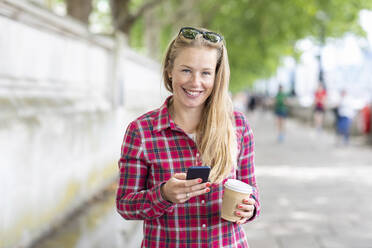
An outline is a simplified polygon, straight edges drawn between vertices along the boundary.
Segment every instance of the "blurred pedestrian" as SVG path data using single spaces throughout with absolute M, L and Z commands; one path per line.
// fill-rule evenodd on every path
M 371 130 L 371 118 L 372 113 L 371 111 L 372 103 L 370 102 L 369 102 L 362 108 L 361 112 L 362 118 L 362 132 L 367 135 L 370 134 Z
M 248 111 L 253 113 L 255 111 L 257 104 L 257 99 L 255 95 L 253 94 L 251 94 L 248 99 L 247 103 L 247 107 Z
M 287 94 L 283 92 L 283 86 L 279 85 L 277 94 L 275 98 L 275 104 L 274 109 L 277 121 L 278 137 L 278 142 L 280 142 L 280 143 L 284 141 L 285 131 L 285 120 L 287 116 L 288 112 L 287 101 Z
M 315 90 L 314 99 L 314 120 L 315 126 L 318 132 L 319 132 L 323 129 L 323 125 L 325 112 L 325 108 L 327 93 L 322 84 L 320 82 L 316 91 Z
M 337 105 L 333 107 L 332 110 L 334 118 L 334 124 L 333 122 L 334 128 L 335 131 L 336 129 L 336 135 L 337 133 L 337 125 L 339 120 L 339 116 L 338 105 Z
M 338 142 L 346 145 L 350 144 L 349 143 L 350 133 L 350 129 L 354 115 L 355 115 L 355 111 L 352 105 L 351 99 L 348 95 L 346 90 L 342 90 L 341 92 L 341 96 L 340 101 L 337 108 L 338 109 L 338 113 L 337 130 L 339 137 L 340 141 Z
M 142 247 L 249 247 L 241 224 L 251 221 L 259 214 L 260 208 L 254 170 L 254 145 L 252 131 L 243 114 L 233 110 L 233 105 L 228 93 L 229 77 L 229 67 L 226 47 L 221 35 L 207 30 L 185 27 L 180 30 L 167 49 L 163 67 L 164 85 L 172 94 L 159 109 L 148 112 L 129 124 L 123 141 L 119 163 L 120 174 L 116 201 L 119 214 L 124 218 L 130 220 L 144 220 Z M 253 194 L 236 206 L 235 215 L 240 218 L 236 223 L 221 219 L 221 198 L 224 192 L 224 184 L 228 178 L 235 178 L 253 186 Z M 201 179 L 186 180 L 186 171 L 190 166 L 211 166 L 210 182 L 202 183 Z

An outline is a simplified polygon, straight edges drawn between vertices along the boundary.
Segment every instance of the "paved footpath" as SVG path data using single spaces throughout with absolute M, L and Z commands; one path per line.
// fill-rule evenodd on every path
M 293 120 L 287 121 L 287 133 L 285 142 L 281 144 L 276 143 L 274 119 L 271 114 L 256 113 L 255 117 L 247 115 L 254 131 L 256 147 L 256 174 L 260 189 L 262 209 L 261 216 L 254 222 L 244 225 L 251 248 L 372 248 L 372 147 L 366 147 L 354 143 L 348 147 L 336 147 L 334 135 L 326 132 L 318 134 L 311 128 Z M 100 196 L 78 216 L 71 219 L 64 227 L 60 228 L 46 239 L 33 246 L 39 248 L 117 248 L 121 247 L 130 248 L 139 247 L 142 237 L 142 223 L 138 221 L 126 222 L 119 217 L 114 208 L 114 194 L 117 184 L 113 184 L 111 188 Z
M 251 248 L 372 248 L 372 147 L 364 147 L 354 140 L 349 147 L 336 146 L 335 137 L 332 133 L 328 132 L 317 133 L 313 128 L 305 126 L 301 123 L 293 120 L 287 121 L 285 142 L 281 144 L 277 143 L 276 138 L 275 122 L 271 114 L 257 113 L 253 116 L 248 116 L 254 132 L 256 143 L 256 174 L 261 194 L 262 213 L 260 217 L 255 221 L 249 224 L 245 228 Z

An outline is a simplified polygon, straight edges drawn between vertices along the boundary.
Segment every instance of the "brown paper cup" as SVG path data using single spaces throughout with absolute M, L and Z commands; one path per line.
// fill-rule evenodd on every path
M 233 179 L 228 179 L 224 186 L 225 188 L 222 203 L 221 219 L 222 218 L 228 221 L 234 222 L 239 220 L 242 218 L 235 215 L 235 211 L 238 210 L 237 205 L 242 203 L 243 199 L 247 198 L 251 195 L 252 191 L 252 187 L 250 185 L 243 182 L 239 180 Z

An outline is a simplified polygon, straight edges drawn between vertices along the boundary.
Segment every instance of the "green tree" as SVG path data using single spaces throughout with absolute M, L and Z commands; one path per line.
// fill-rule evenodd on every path
M 268 77 L 272 75 L 280 64 L 280 58 L 286 55 L 290 55 L 299 58 L 299 52 L 295 49 L 297 40 L 312 36 L 319 44 L 324 43 L 327 37 L 340 37 L 349 31 L 359 35 L 364 35 L 358 23 L 359 11 L 364 8 L 371 8 L 371 1 L 363 0 L 278 0 L 274 1 L 266 0 L 255 1 L 251 0 L 241 0 L 227 1 L 219 4 L 217 9 L 211 14 L 210 7 L 214 1 L 210 0 L 200 1 L 200 9 L 206 19 L 203 23 L 208 23 L 208 27 L 224 34 L 229 51 L 231 68 L 232 89 L 236 90 L 252 83 L 256 78 Z
M 229 57 L 231 68 L 231 89 L 235 91 L 252 84 L 256 79 L 272 76 L 281 62 L 282 56 L 292 56 L 299 59 L 300 53 L 296 48 L 297 41 L 311 36 L 321 47 L 329 37 L 338 38 L 349 32 L 359 35 L 365 35 L 358 22 L 360 9 L 372 9 L 372 1 L 368 0 L 263 0 L 234 0 L 226 1 L 204 0 L 191 0 L 187 1 L 177 0 L 94 0 L 97 1 L 109 1 L 111 7 L 112 21 L 115 30 L 119 30 L 128 35 L 131 46 L 142 51 L 156 59 L 160 59 L 169 41 L 177 32 L 181 26 L 202 26 L 214 30 L 223 34 L 229 51 Z M 63 1 L 61 0 L 47 0 L 51 1 Z

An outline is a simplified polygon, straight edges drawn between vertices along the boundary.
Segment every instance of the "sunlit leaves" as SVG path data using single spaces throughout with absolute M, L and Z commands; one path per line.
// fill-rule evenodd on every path
M 236 0 L 232 1 L 223 1 L 219 8 L 220 12 L 212 17 L 209 28 L 220 31 L 226 37 L 231 66 L 232 90 L 247 86 L 257 78 L 273 75 L 280 64 L 280 58 L 286 54 L 299 58 L 299 51 L 295 50 L 296 41 L 311 36 L 321 43 L 325 41 L 326 37 L 340 37 L 347 32 L 352 32 L 362 36 L 363 32 L 358 23 L 358 14 L 361 9 L 371 7 L 371 2 L 360 0 L 279 0 L 272 1 L 268 0 L 253 1 L 245 0 Z M 209 6 L 213 5 L 213 0 L 205 0 L 200 8 L 208 17 Z
M 292 56 L 298 59 L 300 55 L 299 51 L 295 49 L 297 41 L 310 36 L 316 42 L 321 46 L 330 37 L 334 38 L 341 37 L 346 33 L 350 32 L 360 35 L 365 35 L 359 24 L 358 16 L 361 9 L 372 9 L 372 0 L 230 0 L 226 1 L 220 0 L 165 0 L 156 5 L 154 25 L 149 26 L 143 17 L 138 17 L 130 29 L 130 46 L 143 51 L 146 44 L 144 40 L 145 34 L 150 29 L 158 34 L 159 54 L 163 54 L 170 40 L 181 26 L 189 25 L 202 26 L 222 34 L 225 38 L 227 45 L 231 67 L 231 89 L 236 90 L 249 85 L 256 79 L 273 75 L 278 67 L 283 56 Z M 129 12 L 134 13 L 149 0 L 124 0 L 129 2 Z M 107 13 L 96 15 L 96 19 L 106 22 L 105 26 L 109 25 Z M 110 0 L 94 0 L 96 4 L 100 2 Z M 100 12 L 99 8 L 95 7 L 95 12 Z M 61 0 L 47 0 L 56 2 Z

